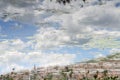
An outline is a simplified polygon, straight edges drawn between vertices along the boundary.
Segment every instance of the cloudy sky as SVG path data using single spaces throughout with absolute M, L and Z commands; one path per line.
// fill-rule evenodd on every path
M 53 0 L 53 2 L 49 2 L 49 0 L 0 0 L 0 74 L 8 72 L 12 70 L 12 68 L 15 68 L 15 70 L 27 69 L 31 69 L 34 65 L 39 66 L 61 65 L 65 65 L 90 59 L 102 57 L 113 53 L 120 52 L 120 1 L 118 0 L 103 0 L 102 5 L 97 1 L 99 0 L 88 0 L 88 2 L 84 4 L 81 0 L 76 1 L 78 2 L 73 2 L 64 6 L 63 4 L 59 4 L 57 3 Z M 81 7 L 82 4 L 85 7 Z

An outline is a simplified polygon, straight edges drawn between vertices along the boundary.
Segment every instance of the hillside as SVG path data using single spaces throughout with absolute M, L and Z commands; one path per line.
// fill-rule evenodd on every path
M 105 57 L 98 58 L 96 59 L 89 60 L 86 62 L 98 62 L 102 61 L 115 60 L 120 60 L 120 53 L 113 53 L 115 54 L 111 54 Z

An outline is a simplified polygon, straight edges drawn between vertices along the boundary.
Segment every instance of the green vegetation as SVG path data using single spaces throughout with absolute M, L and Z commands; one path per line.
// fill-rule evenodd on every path
M 5 76 L 1 75 L 0 78 L 0 80 L 14 80 L 11 76 L 7 75 Z

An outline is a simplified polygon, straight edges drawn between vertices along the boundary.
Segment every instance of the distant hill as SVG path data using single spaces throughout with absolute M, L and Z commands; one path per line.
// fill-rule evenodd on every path
M 87 63 L 91 62 L 98 62 L 102 61 L 115 60 L 120 60 L 120 53 L 115 53 L 110 55 L 109 55 L 105 57 L 99 57 L 101 58 L 92 59 L 85 62 L 89 62 Z

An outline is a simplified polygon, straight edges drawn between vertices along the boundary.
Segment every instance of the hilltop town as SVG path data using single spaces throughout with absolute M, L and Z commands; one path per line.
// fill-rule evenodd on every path
M 103 60 L 99 61 L 94 61 L 82 62 L 69 65 L 65 66 L 56 66 L 42 67 L 38 67 L 34 66 L 32 70 L 25 70 L 17 72 L 16 72 L 13 70 L 12 72 L 5 75 L 1 75 L 0 78 L 0 80 L 84 80 L 83 78 L 87 77 L 89 80 L 93 80 L 91 79 L 96 77 L 100 78 L 96 80 L 119 80 L 120 78 L 120 61 L 119 59 L 115 59 L 115 56 L 118 55 L 116 56 L 120 55 L 120 54 L 116 54 L 116 55 L 111 55 L 107 57 L 106 56 L 106 60 L 104 57 L 104 61 L 102 57 L 101 59 Z M 106 76 L 110 77 L 114 77 L 114 79 L 99 79 Z M 109 59 L 110 58 L 112 59 Z M 96 75 L 98 76 L 95 76 Z M 9 79 L 10 78 L 12 79 Z

